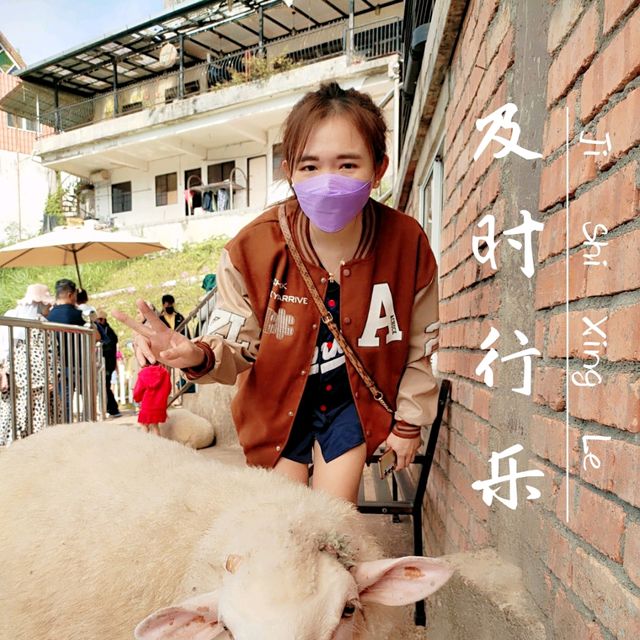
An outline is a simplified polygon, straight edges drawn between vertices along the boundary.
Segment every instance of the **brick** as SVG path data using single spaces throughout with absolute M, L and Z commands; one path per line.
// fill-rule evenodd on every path
M 604 140 L 607 132 L 610 138 L 612 151 L 606 156 L 596 156 L 596 165 L 602 170 L 610 166 L 640 142 L 640 103 L 640 87 L 632 91 L 619 103 L 608 112 L 598 123 L 596 140 Z
M 471 486 L 475 480 L 481 478 L 473 478 L 463 466 L 456 461 L 451 460 L 449 478 L 454 487 L 462 496 L 465 501 L 471 508 L 476 517 L 484 522 L 488 519 L 489 508 L 482 500 L 481 491 L 474 490 Z
M 578 546 L 575 551 L 573 562 L 574 567 L 573 584 L 573 590 L 594 613 L 602 624 L 617 638 L 629 640 L 640 637 L 640 598 L 624 587 L 610 568 Z
M 539 210 L 543 211 L 556 203 L 565 201 L 566 195 L 566 152 L 549 164 L 543 167 L 540 182 Z M 573 195 L 578 187 L 594 179 L 597 174 L 595 156 L 584 156 L 584 145 L 574 144 L 569 147 L 569 196 Z
M 606 358 L 611 361 L 631 360 L 636 361 L 640 361 L 640 303 L 614 310 L 610 315 L 606 323 L 608 330 L 606 331 L 607 337 Z
M 603 377 L 602 382 L 595 387 L 577 387 L 573 384 L 570 388 L 570 396 L 569 409 L 572 416 L 586 420 L 590 420 L 633 433 L 640 433 L 640 379 L 637 375 L 624 373 Z M 615 398 L 615 402 L 610 401 Z
M 549 21 L 547 44 L 547 51 L 551 54 L 559 47 L 563 39 L 570 31 L 578 20 L 583 8 L 583 4 L 582 0 L 559 0 L 555 5 Z
M 551 64 L 548 72 L 547 95 L 547 105 L 550 106 L 566 93 L 580 73 L 587 67 L 594 56 L 596 51 L 596 41 L 599 30 L 599 19 L 597 5 L 593 4 L 582 17 L 564 46 L 559 52 Z
M 485 61 L 490 64 L 501 43 L 504 41 L 511 25 L 510 7 L 507 3 L 501 2 L 497 15 L 486 36 Z
M 596 362 L 596 355 L 584 353 L 588 350 L 596 352 L 598 356 L 612 362 L 621 361 L 640 361 L 640 302 L 636 304 L 611 310 L 607 307 L 595 307 L 579 311 L 569 312 L 569 353 L 571 357 L 583 359 L 587 362 Z M 544 355 L 548 357 L 566 357 L 566 345 L 565 341 L 567 316 L 563 312 L 550 317 L 547 347 Z M 583 318 L 588 319 L 605 333 L 606 339 L 593 330 L 586 335 L 582 335 L 590 328 Z M 601 343 L 598 345 L 584 345 L 587 341 Z M 536 345 L 540 344 L 536 339 Z
M 563 529 L 548 521 L 544 521 L 543 526 L 542 536 L 545 541 L 546 553 L 546 563 L 550 569 L 560 580 L 565 586 L 571 586 L 573 574 L 572 558 L 573 552 L 572 546 L 566 537 L 562 533 Z
M 597 56 L 588 70 L 584 74 L 581 91 L 581 117 L 584 124 L 589 121 L 612 94 L 620 90 L 640 72 L 640 39 L 637 34 L 640 33 L 640 12 L 636 11 L 603 51 Z
M 532 418 L 528 426 L 530 436 L 529 443 L 532 451 L 537 455 L 564 469 L 566 465 L 566 429 L 565 420 L 558 419 L 536 414 Z M 569 468 L 572 473 L 578 473 L 581 462 L 581 448 L 580 433 L 578 429 L 570 426 L 569 433 L 569 445 L 570 449 L 569 460 Z
M 578 638 L 581 640 L 604 640 L 604 637 L 597 623 L 590 619 L 588 612 L 583 615 L 576 609 L 570 601 L 564 589 L 559 588 L 556 593 L 552 609 L 552 623 L 554 631 L 554 640 L 574 640 Z
M 570 482 L 570 499 L 573 503 L 571 508 L 567 526 L 584 540 L 616 562 L 621 563 L 622 559 L 621 545 L 625 527 L 625 514 L 623 509 L 612 501 L 585 487 L 577 486 L 573 478 Z M 558 505 L 556 515 L 560 518 L 565 518 L 565 504 L 562 500 Z M 566 489 L 566 479 L 563 479 L 560 492 L 563 496 Z M 606 526 L 602 526 L 602 522 L 606 522 Z
M 569 108 L 569 140 L 573 140 L 577 119 L 578 121 L 577 104 L 577 100 L 578 90 L 573 90 L 568 95 L 565 101 L 551 110 L 548 117 L 545 122 L 542 154 L 546 157 L 561 146 L 566 144 L 567 135 L 566 116 L 566 109 Z
M 496 93 L 496 89 L 502 81 L 507 71 L 512 65 L 515 59 L 514 42 L 515 34 L 512 26 L 507 31 L 498 49 L 497 54 L 490 63 L 479 87 L 471 112 L 470 118 L 473 122 L 474 128 L 476 119 L 486 116 L 504 103 L 504 101 L 493 108 L 487 108 L 487 103 Z
M 491 390 L 479 384 L 460 379 L 457 379 L 452 388 L 452 400 L 459 403 L 480 417 L 488 421 L 489 415 L 489 408 L 492 395 Z
M 640 262 L 637 258 L 640 253 L 640 230 L 635 230 L 608 240 L 607 254 L 616 257 L 606 266 L 585 266 L 584 261 L 585 250 L 572 254 L 569 261 L 569 301 L 587 297 L 609 295 L 625 291 L 631 291 L 640 288 Z M 562 303 L 566 300 L 565 283 L 565 261 L 564 257 L 537 270 L 535 309 L 541 309 Z
M 522 503 L 529 504 L 531 501 L 526 500 L 527 492 L 525 486 L 525 482 L 531 486 L 537 488 L 542 495 L 534 501 L 537 506 L 549 512 L 555 513 L 560 502 L 564 505 L 565 500 L 564 495 L 560 493 L 560 489 L 562 476 L 557 470 L 539 459 L 530 459 L 526 465 L 523 461 L 524 459 L 524 452 L 518 455 L 518 471 L 538 469 L 545 474 L 541 477 L 536 476 L 531 478 L 521 479 L 518 483 L 519 508 L 523 508 Z M 515 441 L 510 444 L 515 444 Z
M 472 349 L 478 349 L 482 341 L 486 336 L 490 330 L 491 321 L 486 320 L 471 320 L 473 321 L 462 322 L 451 325 L 446 325 L 441 328 L 440 335 L 440 349 L 445 348 L 466 347 Z
M 569 246 L 574 247 L 587 241 L 584 230 L 592 237 L 596 224 L 603 224 L 609 232 L 618 226 L 635 218 L 640 212 L 640 190 L 636 185 L 637 162 L 633 162 L 612 173 L 603 181 L 583 193 L 570 204 Z M 566 209 L 562 209 L 543 221 L 546 227 L 539 233 L 538 258 L 541 263 L 551 256 L 563 253 L 566 249 Z M 607 248 L 603 247 L 601 256 L 608 252 Z
M 565 381 L 565 371 L 559 367 L 546 367 L 538 365 L 535 369 L 534 374 L 533 397 L 534 402 L 538 404 L 546 405 L 555 411 L 563 411 L 565 407 L 564 389 Z
M 438 353 L 438 370 L 443 373 L 449 373 L 458 375 L 478 382 L 482 381 L 480 376 L 475 373 L 475 370 L 484 356 L 485 352 L 480 352 L 472 354 L 465 352 L 448 349 L 441 349 Z M 498 386 L 498 372 L 495 372 L 495 377 L 494 385 Z
M 639 4 L 639 0 L 605 0 L 604 7 L 603 34 L 608 34 L 620 21 L 629 11 L 633 7 L 637 6 Z
M 637 480 L 637 474 L 629 471 L 640 468 L 640 446 L 635 445 L 628 442 L 613 439 L 609 441 L 590 441 L 589 450 L 598 456 L 601 463 L 599 468 L 594 468 L 588 461 L 580 467 L 580 475 L 581 479 L 603 490 L 613 493 L 623 500 L 636 507 L 640 507 L 640 484 Z
M 630 578 L 634 581 L 636 585 L 640 586 L 640 523 L 636 522 L 628 523 L 625 535 L 625 540 L 624 559 L 623 566 Z
M 489 282 L 477 287 L 472 291 L 468 292 L 464 292 L 456 296 L 449 301 L 441 301 L 439 308 L 440 320 L 442 324 L 463 318 L 476 317 L 494 314 L 499 308 L 501 296 L 500 291 L 495 282 Z

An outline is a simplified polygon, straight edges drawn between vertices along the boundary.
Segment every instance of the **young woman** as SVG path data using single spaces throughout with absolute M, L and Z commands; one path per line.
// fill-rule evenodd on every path
M 218 305 L 207 335 L 192 342 L 169 330 L 139 300 L 138 305 L 148 322 L 142 326 L 121 313 L 117 316 L 140 334 L 136 339 L 140 359 L 180 368 L 199 383 L 216 382 L 231 384 L 244 372 L 231 410 L 249 464 L 270 467 L 300 482 L 308 482 L 308 463 L 314 461 L 313 487 L 355 502 L 365 459 L 383 442 L 397 453 L 397 469 L 410 464 L 420 444 L 420 427 L 430 425 L 435 416 L 438 390 L 428 358 L 438 345 L 438 305 L 436 263 L 424 232 L 414 219 L 370 199 L 371 189 L 378 186 L 388 165 L 385 142 L 386 128 L 381 112 L 368 95 L 330 83 L 302 98 L 286 119 L 283 138 L 283 167 L 295 195 L 267 210 L 226 245 L 217 271 Z M 390 414 L 372 394 L 325 324 L 287 244 L 279 222 L 280 211 L 288 222 L 292 239 L 319 294 L 341 332 L 393 410 Z

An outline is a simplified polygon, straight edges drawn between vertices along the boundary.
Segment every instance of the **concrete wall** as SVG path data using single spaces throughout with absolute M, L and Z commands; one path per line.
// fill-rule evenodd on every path
M 491 546 L 508 570 L 517 569 L 530 616 L 543 623 L 546 637 L 562 640 L 640 638 L 640 364 L 640 333 L 639 130 L 640 9 L 634 1 L 540 0 L 470 0 L 451 62 L 419 148 L 419 156 L 406 210 L 419 218 L 419 191 L 444 133 L 444 208 L 441 233 L 440 296 L 441 336 L 438 369 L 453 382 L 453 404 L 439 444 L 425 507 L 425 537 L 429 554 L 465 552 L 470 563 L 476 550 Z M 519 471 L 538 469 L 545 475 L 525 481 L 541 491 L 540 499 L 527 500 L 522 481 L 516 511 L 495 500 L 489 508 L 471 483 L 490 477 L 489 456 L 517 443 L 525 448 L 516 456 Z M 480 577 L 462 573 L 453 590 L 441 593 L 438 621 L 430 638 L 475 638 L 464 605 L 457 620 L 452 613 L 475 592 L 477 629 L 486 629 L 497 596 L 478 585 Z M 512 120 L 522 127 L 518 145 L 544 156 L 528 161 L 512 153 L 500 160 L 492 157 L 502 146 L 493 142 L 475 162 L 472 157 L 484 135 L 474 123 L 509 101 L 519 108 Z M 530 396 L 513 392 L 523 383 L 523 360 L 492 363 L 495 379 L 491 388 L 474 372 L 488 351 L 479 347 L 493 326 L 502 334 L 495 346 L 501 358 L 531 346 L 541 351 L 534 361 Z M 523 208 L 546 226 L 532 237 L 535 274 L 529 279 L 521 272 L 522 254 L 509 245 L 503 232 L 522 223 Z M 479 262 L 472 253 L 472 236 L 487 234 L 476 225 L 487 213 L 496 217 L 497 269 Z M 568 319 L 565 310 L 565 110 L 569 110 L 570 305 Z M 582 223 L 603 224 L 608 231 L 600 259 L 609 263 L 585 266 Z M 570 380 L 567 400 L 565 365 L 566 322 L 569 326 L 570 373 L 596 365 L 602 380 L 581 388 Z M 607 155 L 583 156 L 595 147 L 579 143 L 582 130 L 586 138 L 602 140 L 608 132 L 613 146 Z M 583 435 L 610 438 L 590 444 L 602 464 L 595 469 L 584 456 Z M 521 637 L 517 627 L 502 621 L 493 626 L 493 638 Z M 585 317 L 601 325 L 607 340 L 593 332 L 585 338 Z M 522 347 L 513 331 L 522 331 L 530 341 Z M 538 622 L 532 622 L 530 637 L 538 637 Z M 567 414 L 569 423 L 567 452 L 565 445 Z M 436 2 L 436 12 L 450 3 Z
M 15 241 L 19 238 L 24 239 L 37 234 L 42 228 L 44 208 L 49 191 L 55 189 L 55 172 L 51 171 L 32 159 L 30 155 L 13 151 L 0 150 L 0 193 L 2 197 L 0 207 L 0 243 Z M 0 115 L 6 117 L 6 113 Z

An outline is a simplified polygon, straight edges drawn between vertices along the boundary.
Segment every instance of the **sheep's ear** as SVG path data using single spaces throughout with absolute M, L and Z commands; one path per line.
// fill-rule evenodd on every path
M 175 606 L 164 608 L 157 611 L 150 615 L 137 625 L 133 635 L 137 640 L 212 640 L 226 635 L 224 628 L 218 621 L 217 607 L 218 601 L 218 592 L 212 592 L 190 598 Z
M 411 556 L 400 558 L 363 562 L 356 565 L 352 571 L 357 584 L 361 601 L 392 606 L 406 605 L 425 598 L 443 586 L 451 576 L 454 571 L 443 561 L 425 557 Z

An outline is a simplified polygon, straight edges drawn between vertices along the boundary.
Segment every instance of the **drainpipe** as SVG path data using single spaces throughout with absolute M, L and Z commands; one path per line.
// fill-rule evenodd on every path
M 264 55 L 264 9 L 262 5 L 259 8 L 259 48 L 260 56 Z
M 16 151 L 17 182 L 18 192 L 18 240 L 21 240 L 22 229 L 21 220 L 21 191 L 20 168 L 20 162 L 21 162 L 18 151 Z
M 184 35 L 181 33 L 179 36 L 179 76 L 178 95 L 181 100 L 184 96 Z
M 117 61 L 114 57 L 112 60 L 113 78 L 112 86 L 113 92 L 114 116 L 118 114 L 119 107 L 118 102 L 118 80 Z
M 57 81 L 54 86 L 54 106 L 55 110 L 54 121 L 54 128 L 56 133 L 59 133 L 61 128 L 59 106 L 59 86 Z
M 354 47 L 354 33 L 355 5 L 355 0 L 349 0 L 349 4 L 348 11 L 349 9 L 348 28 L 347 51 L 347 60 L 348 64 L 351 64 L 353 55 Z

